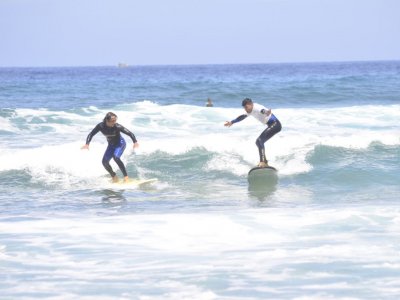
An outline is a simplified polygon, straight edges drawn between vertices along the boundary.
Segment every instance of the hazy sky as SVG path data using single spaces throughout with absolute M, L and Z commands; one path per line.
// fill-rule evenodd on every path
M 252 63 L 326 61 L 371 60 L 400 60 L 400 0 L 107 0 L 0 0 L 0 66 L 74 66 L 115 65 L 121 61 L 130 65 L 181 64 Z

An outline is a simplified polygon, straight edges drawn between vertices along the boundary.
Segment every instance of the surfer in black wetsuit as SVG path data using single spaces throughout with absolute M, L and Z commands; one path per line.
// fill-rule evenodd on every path
M 114 159 L 124 176 L 124 182 L 129 180 L 126 169 L 123 163 L 120 158 L 124 151 L 126 146 L 126 143 L 124 139 L 120 134 L 121 132 L 129 136 L 132 140 L 134 144 L 133 147 L 137 148 L 139 145 L 136 138 L 134 134 L 123 126 L 117 123 L 117 117 L 113 112 L 108 112 L 102 122 L 96 125 L 96 127 L 91 131 L 87 137 L 86 143 L 81 149 L 89 149 L 89 145 L 94 135 L 96 135 L 99 131 L 103 133 L 107 138 L 108 146 L 103 156 L 102 163 L 105 168 L 111 176 L 114 182 L 118 182 L 118 178 L 109 163 L 112 157 Z

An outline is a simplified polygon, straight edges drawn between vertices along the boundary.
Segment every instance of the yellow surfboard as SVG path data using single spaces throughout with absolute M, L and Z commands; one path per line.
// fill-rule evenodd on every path
M 113 184 L 117 185 L 121 187 L 135 187 L 139 186 L 140 187 L 144 186 L 149 185 L 158 181 L 158 179 L 156 178 L 153 178 L 149 179 L 129 179 L 128 183 L 122 180 L 121 180 Z

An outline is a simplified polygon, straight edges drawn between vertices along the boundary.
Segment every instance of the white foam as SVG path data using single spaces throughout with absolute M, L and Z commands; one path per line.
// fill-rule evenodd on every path
M 3 149 L 0 153 L 0 171 L 19 170 L 26 170 L 30 172 L 34 181 L 45 182 L 49 184 L 57 183 L 69 187 L 79 182 L 83 179 L 90 179 L 98 178 L 99 174 L 103 174 L 104 170 L 101 163 L 101 159 L 105 146 L 94 142 L 89 151 L 79 149 L 83 145 L 79 143 L 68 143 L 57 146 L 44 146 L 36 148 L 15 150 L 11 149 L 7 150 Z
M 136 153 L 150 156 L 158 150 L 171 155 L 183 154 L 195 148 L 200 148 L 215 154 L 212 159 L 204 166 L 204 170 L 212 170 L 229 171 L 236 175 L 245 175 L 249 167 L 258 163 L 258 151 L 254 142 L 264 127 L 251 117 L 229 128 L 223 127 L 224 121 L 230 120 L 243 113 L 241 108 L 209 108 L 186 105 L 175 105 L 161 106 L 149 101 L 138 103 L 125 105 L 113 110 L 119 117 L 118 122 L 134 132 L 139 140 L 140 146 Z M 266 143 L 266 153 L 270 163 L 279 169 L 282 176 L 311 171 L 311 167 L 306 160 L 308 154 L 318 145 L 336 146 L 357 149 L 367 148 L 372 142 L 377 141 L 387 145 L 396 145 L 400 143 L 400 129 L 398 123 L 400 116 L 400 105 L 390 106 L 362 106 L 322 109 L 312 108 L 290 109 L 277 109 L 273 111 L 283 123 L 283 130 Z M 46 170 L 55 169 L 65 175 L 86 178 L 105 173 L 100 162 L 105 147 L 104 138 L 100 133 L 94 137 L 89 155 L 79 150 L 89 132 L 104 116 L 107 111 L 91 107 L 86 110 L 93 114 L 85 116 L 69 112 L 57 112 L 45 110 L 21 109 L 16 110 L 17 117 L 26 119 L 28 124 L 32 118 L 42 118 L 46 125 L 54 130 L 50 133 L 41 133 L 38 129 L 44 124 L 32 124 L 19 135 L 18 140 L 25 148 L 36 147 L 32 149 L 7 149 L 9 144 L 15 147 L 14 141 L 0 140 L 0 170 L 21 169 L 30 169 L 35 176 L 50 176 Z M 127 159 L 132 152 L 131 141 L 128 141 L 128 148 L 122 159 Z M 10 119 L 3 119 L 4 128 L 11 129 Z M 64 123 L 53 122 L 60 118 L 72 121 Z
M 93 217 L 53 218 L 8 222 L 0 219 L 0 226 L 7 235 L 7 247 L 0 256 L 7 263 L 9 272 L 7 296 L 22 292 L 33 283 L 39 282 L 35 292 L 52 292 L 77 298 L 82 294 L 95 293 L 99 295 L 105 280 L 110 292 L 102 297 L 120 296 L 123 291 L 127 298 L 164 299 L 185 298 L 191 294 L 202 295 L 205 299 L 224 298 L 237 293 L 237 299 L 245 299 L 259 295 L 279 295 L 281 299 L 312 297 L 330 299 L 345 297 L 361 298 L 366 289 L 371 296 L 400 294 L 399 281 L 393 272 L 400 263 L 396 241 L 399 237 L 399 224 L 395 222 L 399 212 L 398 208 L 386 207 L 378 210 L 373 206 L 362 206 L 331 209 L 302 208 L 292 209 L 284 208 L 252 209 L 220 213 L 210 212 L 177 214 L 173 213 L 122 215 L 110 217 Z M 30 277 L 30 282 L 20 278 L 28 275 L 33 269 L 36 276 Z M 71 290 L 71 283 L 76 287 Z
M 7 131 L 11 133 L 11 132 L 20 131 L 14 127 L 16 126 L 13 126 L 10 120 L 10 119 L 4 117 L 0 117 L 0 127 L 2 131 Z

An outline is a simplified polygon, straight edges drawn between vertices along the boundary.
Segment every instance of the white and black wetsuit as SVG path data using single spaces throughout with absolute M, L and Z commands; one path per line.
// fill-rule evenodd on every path
M 251 113 L 244 114 L 231 121 L 233 124 L 239 122 L 243 120 L 249 116 L 252 116 L 263 124 L 268 126 L 267 127 L 256 140 L 256 144 L 259 150 L 260 162 L 267 162 L 265 154 L 265 150 L 264 143 L 281 130 L 282 128 L 280 121 L 276 117 L 273 113 L 266 115 L 269 109 L 257 103 L 253 103 L 253 109 Z
M 124 151 L 126 146 L 126 143 L 124 139 L 120 134 L 121 132 L 129 136 L 135 144 L 137 140 L 134 134 L 123 126 L 117 123 L 112 127 L 108 127 L 105 122 L 100 122 L 102 123 L 97 124 L 95 128 L 87 135 L 86 143 L 88 146 L 94 136 L 100 131 L 107 137 L 108 146 L 105 152 L 102 160 L 102 164 L 112 177 L 116 175 L 109 163 L 112 157 L 114 159 L 124 176 L 127 176 L 127 172 L 125 167 L 123 163 L 120 158 Z

